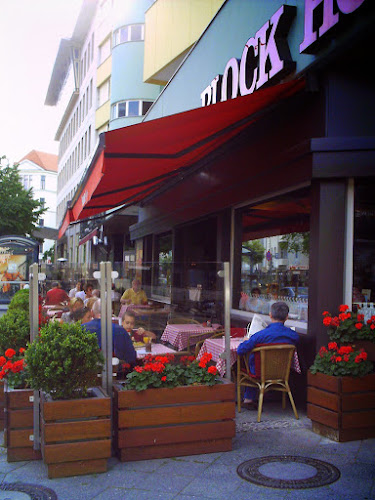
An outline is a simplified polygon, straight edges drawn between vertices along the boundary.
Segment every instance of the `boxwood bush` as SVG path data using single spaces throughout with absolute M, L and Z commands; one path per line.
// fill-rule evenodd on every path
M 0 355 L 4 355 L 5 351 L 9 348 L 11 348 L 18 351 L 20 347 L 25 347 L 29 341 L 30 337 L 30 333 L 29 312 L 22 309 L 9 309 L 0 319 Z
M 29 290 L 27 289 L 22 289 L 15 293 L 8 307 L 8 311 L 15 310 L 23 310 L 29 313 Z
M 89 332 L 79 323 L 65 324 L 51 322 L 41 328 L 39 337 L 31 343 L 26 352 L 25 358 L 28 369 L 28 380 L 30 387 L 36 390 L 42 390 L 48 394 L 54 399 L 74 399 L 88 396 L 88 388 L 97 385 L 97 375 L 103 364 L 103 357 L 99 349 L 96 334 Z

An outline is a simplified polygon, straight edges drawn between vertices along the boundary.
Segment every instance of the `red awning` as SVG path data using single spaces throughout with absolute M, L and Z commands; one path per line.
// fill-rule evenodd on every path
M 302 89 L 305 84 L 303 79 L 293 81 L 260 90 L 252 94 L 209 106 L 145 122 L 105 133 L 99 146 L 93 161 L 74 198 L 71 214 L 67 215 L 60 230 L 59 237 L 64 233 L 69 222 L 86 218 L 119 206 L 137 203 L 177 175 L 196 164 L 210 153 L 255 121 L 275 104 Z

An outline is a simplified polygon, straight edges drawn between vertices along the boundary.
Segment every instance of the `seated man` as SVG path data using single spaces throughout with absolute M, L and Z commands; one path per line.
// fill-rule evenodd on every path
M 52 284 L 52 288 L 46 293 L 46 297 L 45 304 L 48 305 L 58 305 L 64 302 L 69 302 L 69 297 L 67 293 L 61 288 L 61 284 L 58 282 L 53 282 Z
M 132 343 L 131 339 L 125 330 L 117 324 L 112 323 L 112 330 L 113 350 L 116 357 L 132 365 L 136 363 L 136 353 Z M 88 330 L 97 334 L 99 346 L 101 349 L 101 321 L 100 317 L 101 307 L 101 300 L 99 299 L 94 302 L 92 309 L 92 314 L 94 319 L 85 323 L 85 328 Z
M 143 305 L 147 304 L 147 297 L 144 291 L 141 287 L 140 281 L 137 279 L 132 280 L 132 288 L 125 290 L 125 291 L 121 298 L 121 304 L 126 304 Z
M 264 329 L 252 335 L 249 340 L 243 342 L 237 347 L 237 352 L 240 356 L 251 351 L 259 344 L 270 344 L 277 343 L 292 344 L 296 345 L 299 341 L 299 337 L 297 333 L 284 325 L 289 313 L 289 306 L 284 302 L 274 302 L 271 307 L 269 315 L 271 319 L 271 324 Z M 256 389 L 251 387 L 246 387 L 244 394 L 243 406 L 248 409 L 256 409 L 255 401 Z M 254 354 L 250 354 L 249 359 L 249 369 L 252 374 L 255 374 L 255 367 Z
M 124 315 L 122 325 L 125 330 L 126 330 L 130 337 L 134 337 L 134 340 L 138 342 L 142 342 L 144 337 L 148 337 L 150 339 L 156 339 L 155 333 L 146 330 L 142 327 L 134 330 L 135 324 L 135 315 L 132 311 L 127 311 Z

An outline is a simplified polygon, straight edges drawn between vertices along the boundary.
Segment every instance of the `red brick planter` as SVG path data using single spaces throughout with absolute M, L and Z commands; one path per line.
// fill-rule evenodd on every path
M 41 446 L 43 458 L 48 467 L 48 477 L 52 478 L 103 472 L 107 471 L 107 460 L 111 455 L 111 443 L 110 398 L 105 395 L 100 388 L 92 388 L 93 397 L 82 399 L 48 401 L 44 395 L 41 399 L 41 427 L 42 442 Z
M 314 375 L 308 372 L 307 407 L 307 415 L 312 421 L 314 432 L 336 441 L 348 441 L 375 437 L 375 373 L 360 378 L 350 377 L 337 377 L 318 373 Z
M 226 382 L 213 386 L 190 386 L 184 387 L 153 389 L 137 392 L 133 390 L 123 391 L 119 385 L 114 385 L 114 421 L 115 445 L 120 461 L 130 461 L 227 451 L 232 450 L 232 439 L 235 435 L 235 384 Z
M 4 392 L 5 398 L 5 419 L 4 444 L 7 448 L 7 458 L 8 462 L 12 462 L 28 460 L 41 459 L 41 452 L 33 449 L 33 405 L 32 398 L 34 394 L 33 390 L 29 389 L 8 389 Z

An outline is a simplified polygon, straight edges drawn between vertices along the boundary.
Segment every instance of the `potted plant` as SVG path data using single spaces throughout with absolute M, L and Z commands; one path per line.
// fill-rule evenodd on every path
M 211 364 L 211 354 L 206 354 L 198 361 L 192 356 L 186 356 L 178 359 L 173 356 L 146 356 L 142 366 L 137 366 L 127 376 L 124 385 L 114 384 L 115 445 L 121 461 L 139 460 L 226 451 L 232 450 L 232 439 L 235 434 L 235 393 L 234 384 L 217 378 L 217 368 Z
M 5 382 L 5 409 L 4 444 L 7 449 L 7 461 L 11 462 L 37 459 L 41 459 L 41 454 L 33 449 L 33 441 L 30 439 L 33 434 L 33 391 L 27 387 L 27 373 L 26 366 L 24 362 L 24 355 L 25 349 L 21 347 L 17 352 L 11 348 L 5 350 L 4 356 L 0 356 L 0 380 Z
M 40 329 L 39 336 L 28 348 L 25 353 L 29 384 L 33 389 L 42 391 L 41 400 L 41 449 L 43 458 L 48 467 L 49 478 L 107 471 L 107 460 L 111 454 L 110 413 L 110 399 L 96 384 L 98 371 L 103 363 L 103 358 L 98 346 L 96 334 L 87 331 L 79 323 L 65 324 L 51 322 Z
M 368 358 L 368 354 L 364 349 L 356 347 L 357 331 L 362 335 L 366 335 L 372 324 L 364 325 L 362 316 L 348 310 L 348 306 L 341 305 L 338 317 L 332 317 L 328 311 L 323 312 L 323 324 L 328 326 L 328 333 L 332 341 L 321 347 L 308 373 L 307 406 L 307 415 L 313 422 L 313 431 L 337 441 L 345 441 L 375 437 L 375 373 L 373 373 L 373 364 Z
M 7 311 L 0 319 L 0 356 L 4 356 L 6 350 L 11 346 L 14 350 L 18 352 L 20 348 L 25 347 L 30 337 L 30 328 L 28 308 L 28 294 L 23 290 L 15 294 L 10 303 Z M 0 428 L 3 429 L 5 421 L 4 422 L 5 413 L 3 409 L 6 405 L 4 390 L 4 380 L 0 380 Z

